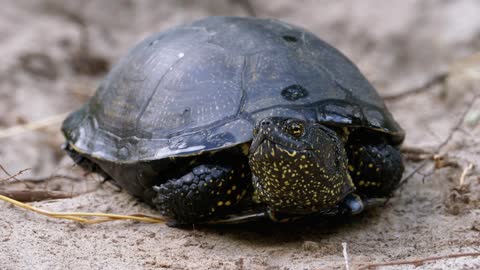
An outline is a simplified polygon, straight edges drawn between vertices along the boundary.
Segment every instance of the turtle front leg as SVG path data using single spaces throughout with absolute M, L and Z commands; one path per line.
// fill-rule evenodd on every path
M 378 197 L 388 197 L 394 190 L 400 181 L 404 168 L 400 152 L 397 148 L 387 143 L 387 141 L 377 137 L 375 141 L 371 140 L 355 141 L 350 142 L 347 146 L 347 151 L 349 162 L 348 169 L 355 185 L 358 193 L 369 198 Z
M 188 224 L 201 223 L 216 217 L 221 217 L 232 212 L 245 195 L 251 186 L 251 176 L 249 171 L 245 164 L 234 167 L 225 165 L 207 164 L 194 167 L 192 171 L 177 179 L 172 179 L 160 185 L 153 187 L 157 194 L 153 200 L 156 207 L 163 215 L 173 218 L 175 222 L 169 225 L 178 226 Z

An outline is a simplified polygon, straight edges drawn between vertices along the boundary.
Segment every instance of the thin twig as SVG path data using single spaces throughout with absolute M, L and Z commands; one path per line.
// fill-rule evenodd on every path
M 4 181 L 7 181 L 13 179 L 19 181 L 16 177 L 31 169 L 32 168 L 28 168 L 21 170 L 15 174 L 13 175 L 11 175 L 0 163 L 0 170 L 2 170 L 8 177 L 4 179 L 0 179 L 0 183 Z
M 362 270 L 375 269 L 379 267 L 386 266 L 396 266 L 400 265 L 413 264 L 415 267 L 420 266 L 427 262 L 454 258 L 465 257 L 475 257 L 480 256 L 480 252 L 472 252 L 472 253 L 450 254 L 451 255 L 437 256 L 424 258 L 413 260 L 396 261 L 392 262 L 373 264 L 367 265 L 360 268 L 357 270 Z
M 400 150 L 402 153 L 413 154 L 418 154 L 420 155 L 425 154 L 433 155 L 432 151 L 426 150 L 422 148 L 410 146 L 406 146 L 402 145 L 400 149 Z
M 430 89 L 435 85 L 442 83 L 444 83 L 447 77 L 448 77 L 448 73 L 447 72 L 443 72 L 433 76 L 432 78 L 421 85 L 417 87 L 407 90 L 403 92 L 393 94 L 384 96 L 383 97 L 384 100 L 391 101 L 397 100 L 408 96 L 418 94 L 426 91 Z
M 18 125 L 8 128 L 4 129 L 0 129 L 0 139 L 11 137 L 17 135 L 19 135 L 28 131 L 31 131 L 40 129 L 48 127 L 52 125 L 58 124 L 62 122 L 66 117 L 69 113 L 64 113 L 56 115 L 41 120 L 32 122 L 25 124 Z
M 68 175 L 60 174 L 55 174 L 48 176 L 44 177 L 40 177 L 20 178 L 22 179 L 14 178 L 15 182 L 28 183 L 35 184 L 47 182 L 57 179 L 61 179 L 70 180 L 75 182 L 79 182 L 85 180 L 82 178 L 80 178 Z M 9 180 L 8 178 L 4 180 Z
M 480 99 L 480 94 L 475 96 L 474 97 L 469 104 L 466 109 L 462 114 L 460 118 L 451 131 L 447 137 L 437 148 L 437 153 L 451 140 L 455 132 L 459 130 L 461 126 L 464 122 L 469 112 L 472 108 L 473 106 L 476 102 L 479 97 Z
M 472 108 L 475 103 L 480 96 L 480 95 L 476 95 L 471 101 L 467 107 L 464 111 L 459 119 L 453 127 L 444 141 L 437 146 L 434 152 L 438 154 L 443 148 L 443 147 L 449 143 L 453 136 L 455 132 L 459 130 L 466 117 L 468 113 Z M 419 171 L 427 164 L 428 164 L 429 160 L 424 160 L 420 165 L 416 167 L 413 171 L 401 180 L 397 186 L 397 188 L 398 188 L 404 185 L 413 175 Z
M 399 188 L 405 184 L 406 183 L 407 183 L 410 178 L 417 173 L 426 166 L 429 162 L 429 160 L 423 160 L 420 165 L 416 167 L 416 168 L 407 175 L 398 183 L 397 188 Z
M 60 191 L 36 190 L 27 189 L 25 190 L 0 190 L 0 195 L 8 197 L 21 202 L 31 202 L 49 200 L 58 199 L 62 199 L 71 198 L 79 194 L 68 193 Z
M 423 161 L 427 159 L 433 159 L 434 155 L 435 154 L 431 151 L 426 150 L 422 148 L 407 146 L 403 146 L 399 149 L 405 159 L 410 161 L 417 162 Z

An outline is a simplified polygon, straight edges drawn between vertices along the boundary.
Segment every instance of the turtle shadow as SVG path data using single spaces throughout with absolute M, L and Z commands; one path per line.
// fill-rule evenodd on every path
M 307 218 L 293 222 L 287 223 L 277 223 L 266 220 L 239 224 L 219 225 L 206 225 L 194 228 L 208 235 L 215 234 L 236 241 L 240 243 L 258 246 L 275 246 L 299 242 L 310 241 L 319 242 L 323 240 L 343 235 L 347 236 L 352 232 L 359 230 L 367 230 L 369 226 L 377 223 L 381 217 L 381 209 L 372 209 L 366 213 L 356 216 L 324 217 Z

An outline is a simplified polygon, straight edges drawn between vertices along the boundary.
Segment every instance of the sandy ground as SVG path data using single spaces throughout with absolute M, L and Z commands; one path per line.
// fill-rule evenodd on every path
M 387 104 L 407 133 L 405 150 L 426 150 L 437 155 L 436 161 L 430 161 L 399 190 L 386 206 L 347 220 L 331 220 L 315 224 L 270 225 L 266 224 L 181 230 L 157 224 L 146 224 L 126 221 L 86 226 L 67 221 L 53 220 L 0 202 L 0 269 L 346 269 L 341 243 L 347 243 L 350 269 L 357 269 L 368 264 L 476 252 L 480 252 L 480 98 L 462 116 L 480 90 L 480 3 L 476 1 L 298 1 L 251 1 L 251 6 L 242 1 L 120 1 L 0 0 L 0 133 L 9 127 L 41 120 L 76 109 L 88 98 L 108 68 L 131 46 L 147 35 L 177 24 L 210 15 L 252 15 L 277 18 L 306 27 L 348 55 L 360 68 L 384 96 L 390 96 Z M 60 172 L 83 179 L 79 182 L 64 179 L 40 185 L 31 183 L 27 186 L 39 190 L 54 190 L 76 194 L 91 191 L 71 198 L 37 202 L 33 205 L 50 210 L 156 214 L 110 184 L 100 184 L 97 176 L 86 176 L 75 168 L 59 147 L 62 141 L 58 123 L 45 129 L 0 138 L 0 164 L 12 173 L 32 168 L 17 178 L 37 178 Z M 431 260 L 423 264 L 397 265 L 377 269 L 480 269 L 480 256 Z M 424 83 L 443 71 L 448 73 L 446 81 L 420 93 L 396 98 L 391 96 Z M 406 153 L 407 174 L 422 164 L 418 155 Z M 26 189 L 26 185 L 0 181 L 0 191 Z M 452 138 L 439 149 L 450 133 Z M 475 165 L 471 171 L 465 170 L 470 164 Z M 0 172 L 0 179 L 8 177 Z

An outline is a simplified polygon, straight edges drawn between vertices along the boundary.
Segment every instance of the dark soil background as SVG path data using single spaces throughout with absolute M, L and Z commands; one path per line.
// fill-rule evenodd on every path
M 132 46 L 148 35 L 175 25 L 211 15 L 226 15 L 272 17 L 305 27 L 336 47 L 352 59 L 386 99 L 388 107 L 408 134 L 403 148 L 407 167 L 405 175 L 422 166 L 385 206 L 347 220 L 331 220 L 319 223 L 282 225 L 258 224 L 243 226 L 181 230 L 157 224 L 148 224 L 125 221 L 94 225 L 80 225 L 72 222 L 47 218 L 0 202 L 0 269 L 348 269 L 357 269 L 373 263 L 423 259 L 435 256 L 445 257 L 422 263 L 377 267 L 371 269 L 480 269 L 480 256 L 448 257 L 480 251 L 480 2 L 473 0 L 445 1 L 384 1 L 380 0 L 358 1 L 202 1 L 108 0 L 100 1 L 20 0 L 12 1 L 0 0 L 0 164 L 11 174 L 30 168 L 15 178 L 31 180 L 24 183 L 12 179 L 0 181 L 0 194 L 19 194 L 27 190 L 42 197 L 59 197 L 34 203 L 36 207 L 58 211 L 84 211 L 118 213 L 139 213 L 155 215 L 153 211 L 95 175 L 87 175 L 73 165 L 60 148 L 63 140 L 58 128 L 63 115 L 80 107 L 88 98 L 111 66 Z M 346 243 L 349 260 L 345 262 L 341 243 Z M 58 173 L 68 176 L 51 180 L 41 179 Z M 10 178 L 6 172 L 0 172 L 0 179 Z M 416 88 L 432 81 L 430 87 Z

